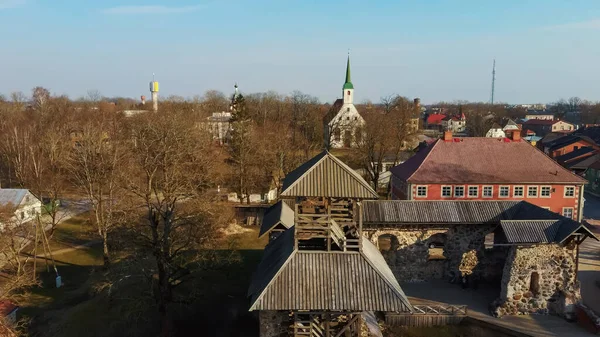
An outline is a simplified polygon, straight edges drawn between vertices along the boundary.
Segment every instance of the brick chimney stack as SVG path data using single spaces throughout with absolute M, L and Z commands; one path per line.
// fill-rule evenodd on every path
M 452 141 L 453 140 L 453 136 L 452 131 L 448 130 L 446 130 L 445 132 L 444 130 L 443 140 L 446 142 Z
M 511 139 L 514 141 L 520 141 L 521 139 L 521 135 L 520 130 L 513 130 L 511 133 Z
M 420 98 L 414 98 L 414 104 L 417 111 L 420 112 Z

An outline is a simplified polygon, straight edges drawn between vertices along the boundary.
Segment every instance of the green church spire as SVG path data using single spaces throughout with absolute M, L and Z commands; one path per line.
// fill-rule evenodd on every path
M 350 59 L 349 55 L 348 54 L 347 65 L 345 82 L 343 88 L 344 89 L 354 89 L 351 80 L 350 60 Z

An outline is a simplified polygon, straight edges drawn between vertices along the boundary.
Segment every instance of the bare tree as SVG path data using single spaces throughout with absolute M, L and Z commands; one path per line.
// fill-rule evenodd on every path
M 198 251 L 212 240 L 216 232 L 210 215 L 205 205 L 203 194 L 211 182 L 211 176 L 214 171 L 214 158 L 211 138 L 189 122 L 186 113 L 170 109 L 164 103 L 159 116 L 152 113 L 136 116 L 130 120 L 130 133 L 133 139 L 129 143 L 128 164 L 122 166 L 129 197 L 122 200 L 131 202 L 131 214 L 135 215 L 141 212 L 142 216 L 127 222 L 133 234 L 131 243 L 153 255 L 155 267 L 149 271 L 149 276 L 155 275 L 156 285 L 155 296 L 162 325 L 162 336 L 170 336 L 172 331 L 169 310 L 171 305 L 179 300 L 174 292 L 192 272 Z
M 115 218 L 120 214 L 118 194 L 120 181 L 120 167 L 125 163 L 124 158 L 125 154 L 124 143 L 128 139 L 123 139 L 124 131 L 118 116 L 109 112 L 101 111 L 90 111 L 83 115 L 81 124 L 72 132 L 75 142 L 69 162 L 69 170 L 72 181 L 84 194 L 92 207 L 97 232 L 103 243 L 103 257 L 104 265 L 107 269 L 110 264 L 109 240 L 108 236 L 114 225 L 118 222 Z
M 38 86 L 32 89 L 32 101 L 34 109 L 42 113 L 44 113 L 44 109 L 46 105 L 50 99 L 50 91 L 44 87 Z

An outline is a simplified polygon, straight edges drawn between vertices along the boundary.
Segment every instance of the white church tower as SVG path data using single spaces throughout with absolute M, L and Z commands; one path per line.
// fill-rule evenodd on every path
M 351 81 L 350 59 L 348 54 L 345 80 L 342 92 L 342 99 L 338 99 L 334 104 L 329 112 L 325 117 L 324 122 L 324 132 L 326 148 L 356 147 L 362 138 L 362 134 L 359 128 L 365 124 L 364 120 L 357 110 L 353 103 L 354 99 L 354 87 Z

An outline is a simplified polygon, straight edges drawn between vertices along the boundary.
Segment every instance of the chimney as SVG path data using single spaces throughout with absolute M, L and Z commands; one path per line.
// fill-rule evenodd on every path
M 520 141 L 521 139 L 521 137 L 520 130 L 513 130 L 511 133 L 511 139 L 514 141 Z
M 143 94 L 141 97 L 141 104 L 144 105 L 145 105 L 145 102 L 146 98 Z
M 418 112 L 420 112 L 420 107 L 421 109 L 420 102 L 420 98 L 414 98 L 414 104 L 417 111 Z
M 444 132 L 443 140 L 446 142 L 452 141 L 453 140 L 453 136 L 452 131 L 448 130 Z

